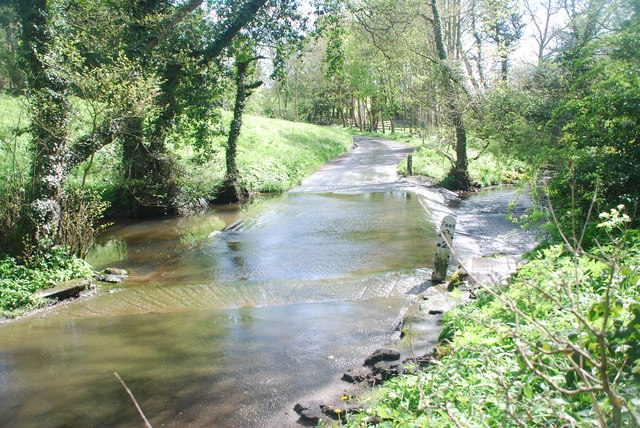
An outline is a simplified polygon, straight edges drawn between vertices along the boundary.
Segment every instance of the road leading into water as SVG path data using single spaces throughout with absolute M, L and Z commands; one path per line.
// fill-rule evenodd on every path
M 131 269 L 131 278 L 122 285 L 102 288 L 98 296 L 62 305 L 46 312 L 0 327 L 0 420 L 9 427 L 105 426 L 130 427 L 141 422 L 130 400 L 114 376 L 115 371 L 124 379 L 154 426 L 199 427 L 245 427 L 282 426 L 291 422 L 291 404 L 301 397 L 315 396 L 338 382 L 343 371 L 360 365 L 370 352 L 399 337 L 396 328 L 413 295 L 422 289 L 429 274 L 436 229 L 416 197 L 396 175 L 396 167 L 412 149 L 401 143 L 356 136 L 354 150 L 326 165 L 298 188 L 282 196 L 258 200 L 242 208 L 222 207 L 200 216 L 163 220 L 128 222 L 114 226 L 101 237 L 91 256 L 97 267 L 109 265 Z
M 403 161 L 413 150 L 412 146 L 399 142 L 355 135 L 354 140 L 354 148 L 346 154 L 331 161 L 304 181 L 301 186 L 291 192 L 321 193 L 328 192 L 359 192 L 363 193 L 375 191 L 389 191 L 406 184 L 401 181 L 397 173 L 398 164 Z

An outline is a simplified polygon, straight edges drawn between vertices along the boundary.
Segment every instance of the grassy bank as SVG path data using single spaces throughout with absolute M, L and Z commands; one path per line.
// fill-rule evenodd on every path
M 504 426 L 637 426 L 640 421 L 640 273 L 640 232 L 623 228 L 628 219 L 620 212 L 614 211 L 600 215 L 600 229 L 608 233 L 608 242 L 588 252 L 570 251 L 564 246 L 558 245 L 536 252 L 506 286 L 492 285 L 477 291 L 477 299 L 472 303 L 445 313 L 437 361 L 422 372 L 401 376 L 376 389 L 364 402 L 365 412 L 351 417 L 348 426 Z
M 298 185 L 302 180 L 329 160 L 347 151 L 352 146 L 352 138 L 347 132 L 337 127 L 326 127 L 246 115 L 238 145 L 238 165 L 242 182 L 251 192 L 282 192 Z M 224 147 L 227 139 L 223 132 L 227 129 L 232 116 L 224 111 L 219 129 L 222 133 L 208 135 L 205 141 L 196 142 L 178 129 L 174 131 L 172 141 L 168 142 L 169 152 L 173 155 L 184 202 L 189 203 L 192 199 L 212 196 L 223 181 L 225 164 Z M 27 147 L 29 135 L 23 131 L 27 125 L 27 106 L 22 99 L 0 94 L 0 165 L 5 173 L 14 170 L 24 174 L 28 170 L 29 158 Z M 100 150 L 91 164 L 86 163 L 73 170 L 69 186 L 79 186 L 84 179 L 87 186 L 102 193 L 105 199 L 109 200 L 114 189 L 118 188 L 120 177 L 120 153 L 118 145 L 114 144 Z M 81 129 L 87 126 L 83 118 L 77 116 L 74 120 L 74 129 Z M 79 106 L 78 111 L 82 111 L 82 101 L 74 100 Z
M 423 137 L 400 132 L 392 134 L 385 134 L 362 132 L 355 130 L 350 130 L 351 134 L 379 137 L 404 142 L 416 147 L 413 156 L 413 174 L 428 177 L 438 184 L 447 187 L 446 176 L 451 168 L 455 154 L 451 147 L 440 142 L 443 138 L 433 135 Z M 508 158 L 504 153 L 499 156 L 485 149 L 481 143 L 470 137 L 468 146 L 469 172 L 473 181 L 484 187 L 502 184 L 513 184 L 523 178 L 523 174 L 526 169 L 525 164 L 512 158 Z M 399 173 L 406 174 L 406 163 L 402 162 L 398 168 Z
M 324 127 L 247 115 L 244 119 L 243 126 L 238 145 L 238 167 L 240 171 L 240 183 L 252 192 L 282 192 L 298 185 L 302 180 L 331 159 L 347 151 L 352 145 L 352 136 L 336 127 Z M 189 147 L 176 150 L 180 166 L 184 172 L 182 186 L 185 196 L 190 197 L 213 194 L 222 181 L 224 174 L 224 152 L 225 136 L 212 137 L 211 146 L 215 154 L 205 162 L 201 162 L 197 154 Z M 231 118 L 225 114 L 223 118 L 225 125 Z
M 283 192 L 299 184 L 302 180 L 331 159 L 347 151 L 352 146 L 352 137 L 339 128 L 318 126 L 246 115 L 244 121 L 238 145 L 237 163 L 240 173 L 240 181 L 250 192 Z M 167 144 L 175 162 L 182 206 L 200 205 L 203 200 L 211 200 L 222 183 L 225 172 L 225 151 L 226 135 L 211 135 L 203 146 L 206 150 L 198 150 L 180 134 L 176 132 L 174 140 Z M 108 202 L 112 197 L 111 192 L 117 189 L 121 174 L 119 168 L 119 149 L 117 144 L 104 148 L 96 154 L 95 167 L 88 172 L 86 180 L 88 187 L 99 191 Z M 80 166 L 74 173 L 72 182 L 78 185 L 84 177 L 84 166 Z M 221 128 L 227 130 L 231 115 L 223 113 Z

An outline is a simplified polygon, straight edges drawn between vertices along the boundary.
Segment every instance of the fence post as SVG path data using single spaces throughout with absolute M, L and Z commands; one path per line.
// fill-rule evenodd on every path
M 435 257 L 434 268 L 431 280 L 435 283 L 439 283 L 444 281 L 446 277 L 451 251 L 451 247 L 456 225 L 456 220 L 452 215 L 448 215 L 443 218 L 440 228 L 440 231 L 437 243 Z
M 407 157 L 407 176 L 411 176 L 413 175 L 412 162 L 412 156 L 410 153 Z

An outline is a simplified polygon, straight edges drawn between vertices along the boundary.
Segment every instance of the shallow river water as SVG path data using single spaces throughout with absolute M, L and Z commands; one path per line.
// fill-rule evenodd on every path
M 89 258 L 96 268 L 112 266 L 129 268 L 131 277 L 121 285 L 103 287 L 97 296 L 64 304 L 42 313 L 0 327 L 0 420 L 2 426 L 39 427 L 78 426 L 140 426 L 141 419 L 113 372 L 122 376 L 154 426 L 258 427 L 279 424 L 276 416 L 285 414 L 299 397 L 308 397 L 338 379 L 343 371 L 360 365 L 369 353 L 399 336 L 396 329 L 411 296 L 425 286 L 433 259 L 435 229 L 414 193 L 384 184 L 406 152 L 404 148 L 369 141 L 378 157 L 387 149 L 397 150 L 385 159 L 391 171 L 376 170 L 378 181 L 375 191 L 301 191 L 257 200 L 242 208 L 221 206 L 202 215 L 164 220 L 122 222 L 110 228 L 99 240 Z M 471 205 L 469 210 L 459 209 L 461 217 L 480 208 Z M 461 239 L 474 231 L 462 229 Z

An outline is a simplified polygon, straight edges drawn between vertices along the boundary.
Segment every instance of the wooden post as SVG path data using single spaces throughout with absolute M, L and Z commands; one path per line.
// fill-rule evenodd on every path
M 407 157 L 407 176 L 413 176 L 412 161 L 412 156 L 410 153 Z
M 447 215 L 442 221 L 440 229 L 440 233 L 438 238 L 435 257 L 434 268 L 431 280 L 435 283 L 439 283 L 444 281 L 446 277 L 451 251 L 451 247 L 456 225 L 456 220 L 453 216 Z

